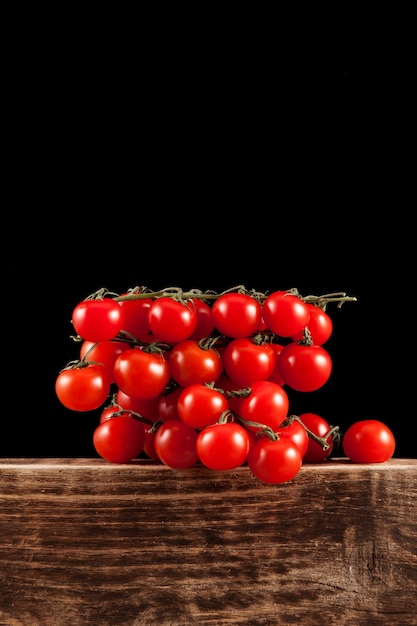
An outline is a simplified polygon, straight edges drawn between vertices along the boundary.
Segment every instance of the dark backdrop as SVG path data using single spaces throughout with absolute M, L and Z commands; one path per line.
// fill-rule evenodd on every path
M 409 434 L 414 418 L 412 343 L 414 331 L 414 246 L 407 189 L 411 169 L 405 154 L 413 108 L 409 73 L 392 58 L 355 57 L 350 46 L 339 45 L 321 59 L 284 62 L 272 49 L 241 48 L 239 54 L 189 54 L 179 46 L 149 64 L 140 59 L 127 66 L 111 55 L 74 60 L 71 54 L 23 54 L 12 64 L 7 91 L 5 195 L 2 256 L 3 394 L 3 426 L 0 442 L 1 456 L 95 456 L 91 438 L 100 413 L 74 414 L 58 404 L 53 388 L 58 371 L 77 355 L 71 339 L 71 311 L 79 301 L 102 286 L 119 293 L 137 285 L 224 290 L 239 284 L 262 291 L 297 287 L 302 295 L 344 291 L 358 299 L 339 308 L 328 305 L 335 329 L 328 346 L 334 363 L 331 379 L 318 393 L 291 395 L 292 412 L 315 411 L 343 429 L 357 419 L 376 418 L 386 422 L 397 436 L 396 456 L 415 457 L 415 447 Z

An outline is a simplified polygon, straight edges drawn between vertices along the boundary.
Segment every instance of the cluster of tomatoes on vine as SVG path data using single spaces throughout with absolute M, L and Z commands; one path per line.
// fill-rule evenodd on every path
M 186 292 L 174 287 L 155 292 L 139 286 L 120 295 L 101 289 L 74 307 L 71 321 L 76 334 L 72 339 L 80 343 L 79 358 L 69 363 L 57 376 L 55 388 L 58 399 L 67 408 L 80 412 L 102 409 L 99 422 L 93 434 L 94 448 L 102 458 L 115 463 L 126 463 L 142 455 L 176 469 L 185 469 L 201 463 L 212 470 L 224 471 L 247 465 L 255 477 L 267 483 L 282 483 L 294 478 L 304 463 L 318 462 L 327 458 L 340 441 L 341 432 L 316 413 L 291 415 L 287 388 L 307 393 L 319 389 L 328 381 L 332 370 L 332 360 L 324 345 L 334 331 L 332 321 L 326 309 L 329 302 L 343 303 L 357 300 L 342 293 L 303 297 L 295 289 L 262 294 L 240 286 L 219 294 L 194 290 Z M 391 430 L 376 420 L 363 420 L 352 425 L 343 438 L 344 452 L 353 460 L 359 462 L 383 462 L 393 455 L 395 443 Z

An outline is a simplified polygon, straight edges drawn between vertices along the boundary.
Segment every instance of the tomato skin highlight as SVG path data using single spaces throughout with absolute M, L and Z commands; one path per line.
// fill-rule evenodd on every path
M 227 423 L 218 423 L 210 425 L 199 432 L 197 440 L 197 451 L 200 461 L 206 466 L 213 470 L 222 471 L 233 469 L 245 463 L 248 455 L 251 439 L 248 431 L 238 423 L 233 422 Z
M 395 452 L 396 444 L 394 435 L 388 426 L 378 420 L 370 419 L 355 422 L 350 425 L 343 436 L 342 445 L 345 455 L 352 461 L 356 463 L 381 463 L 385 462 L 391 458 Z

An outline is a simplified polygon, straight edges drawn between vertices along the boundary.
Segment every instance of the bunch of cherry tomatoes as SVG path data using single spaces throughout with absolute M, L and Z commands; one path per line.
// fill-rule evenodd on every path
M 98 455 L 112 463 L 126 463 L 140 456 L 158 461 L 174 469 L 185 469 L 200 464 L 217 471 L 224 471 L 247 465 L 254 476 L 265 483 L 282 483 L 294 478 L 303 464 L 324 461 L 340 442 L 341 434 L 322 417 L 313 413 L 290 415 L 287 389 L 310 393 L 324 386 L 332 372 L 332 360 L 324 345 L 332 334 L 333 324 L 326 310 L 329 302 L 343 303 L 357 300 L 342 293 L 303 297 L 294 289 L 262 294 L 239 286 L 221 293 L 193 290 L 186 292 L 174 287 L 155 292 L 138 286 L 120 295 L 101 289 L 76 305 L 72 314 L 73 340 L 79 343 L 79 358 L 69 363 L 57 376 L 55 388 L 58 399 L 67 408 L 79 412 L 101 409 L 99 422 L 93 434 L 93 444 Z M 395 442 L 392 432 L 379 420 L 363 420 L 353 424 L 342 437 L 345 455 L 355 462 L 384 462 L 394 454 Z

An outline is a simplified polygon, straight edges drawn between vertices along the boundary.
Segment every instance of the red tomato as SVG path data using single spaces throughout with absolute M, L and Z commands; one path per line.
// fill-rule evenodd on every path
M 305 303 L 310 312 L 308 324 L 307 326 L 312 342 L 317 345 L 323 345 L 331 336 L 333 329 L 333 322 L 329 315 L 320 307 L 311 303 Z M 304 339 L 304 331 L 301 331 L 291 337 L 295 341 L 299 341 Z
M 143 424 L 137 420 L 127 415 L 124 415 L 103 421 L 95 430 L 93 436 L 93 444 L 98 454 L 105 459 L 114 463 L 126 463 L 137 457 L 143 449 L 145 438 L 145 432 Z
M 303 457 L 303 463 L 317 463 L 322 461 L 329 457 L 334 447 L 334 440 L 331 434 L 325 440 L 328 445 L 328 448 L 324 447 L 319 443 L 309 436 L 307 450 Z M 323 439 L 331 429 L 331 427 L 327 421 L 322 417 L 314 413 L 304 413 L 298 416 L 304 426 L 315 435 Z
M 268 379 L 274 370 L 276 359 L 275 352 L 270 343 L 257 344 L 248 338 L 239 338 L 231 341 L 224 350 L 223 357 L 223 367 L 228 377 L 238 385 L 246 386 L 250 386 L 256 381 Z
M 170 373 L 168 363 L 163 354 L 147 352 L 139 347 L 123 351 L 117 359 L 114 366 L 114 371 L 115 381 L 120 390 L 127 395 L 135 398 L 146 399 L 150 399 L 155 398 L 163 392 L 170 379 Z
M 218 423 L 207 426 L 198 434 L 197 443 L 197 451 L 200 461 L 206 466 L 214 470 L 229 470 L 238 467 L 246 462 L 251 440 L 249 435 L 245 428 L 235 422 L 229 422 L 225 423 Z
M 116 337 L 122 328 L 123 324 L 123 311 L 119 303 L 109 298 L 105 298 L 100 300 L 86 300 L 79 303 L 72 312 L 72 323 L 75 330 L 79 336 L 86 340 L 96 343 L 104 341 L 108 341 Z
M 130 348 L 130 344 L 125 342 L 111 341 L 105 341 L 97 343 L 89 341 L 85 341 L 81 344 L 80 353 L 80 359 L 87 358 L 89 362 L 93 362 L 101 364 L 106 368 L 111 383 L 115 382 L 114 375 L 114 364 L 118 356 L 125 350 Z
M 209 425 L 217 422 L 220 417 L 229 407 L 227 398 L 219 391 L 204 384 L 193 384 L 184 388 L 178 399 L 177 408 L 180 419 L 185 423 L 197 429 L 201 429 Z
M 55 388 L 56 394 L 60 402 L 66 407 L 72 410 L 81 412 L 94 410 L 100 407 L 107 399 L 110 392 L 110 381 L 108 373 L 105 367 L 101 365 L 89 365 L 85 367 L 76 367 L 62 370 L 58 375 L 55 384 Z
M 355 422 L 349 426 L 343 437 L 342 443 L 344 452 L 346 456 L 356 463 L 381 463 L 387 461 L 393 456 L 396 445 L 395 437 L 390 428 L 380 421 L 375 419 L 368 419 Z
M 309 438 L 307 432 L 305 428 L 299 421 L 295 420 L 290 421 L 284 420 L 283 425 L 282 423 L 276 433 L 280 438 L 285 438 L 294 442 L 300 450 L 302 457 L 306 454 L 308 447 L 309 442 Z
M 213 303 L 212 310 L 215 326 L 220 333 L 228 337 L 234 338 L 248 337 L 256 333 L 261 322 L 261 306 L 259 302 L 249 295 L 241 293 L 227 293 L 222 295 Z
M 184 388 L 181 386 L 179 386 L 174 389 L 169 389 L 163 394 L 159 396 L 158 403 L 158 418 L 164 421 L 172 420 L 172 419 L 176 420 L 180 419 L 178 412 L 177 405 L 178 399 Z
M 159 417 L 158 413 L 159 395 L 154 398 L 146 399 L 137 398 L 125 394 L 122 390 L 118 389 L 115 396 L 117 404 L 122 408 L 136 413 L 152 421 L 157 421 Z
M 160 341 L 174 344 L 189 338 L 196 329 L 197 321 L 197 313 L 191 302 L 180 302 L 168 296 L 164 296 L 154 300 L 148 310 L 148 324 L 151 331 Z
M 275 361 L 274 368 L 271 374 L 267 379 L 281 386 L 285 385 L 285 382 L 281 375 L 279 371 L 277 360 L 278 355 L 280 354 L 284 347 L 282 344 L 275 343 L 271 343 L 271 346 L 275 354 Z
M 124 321 L 123 322 L 123 330 L 132 335 L 140 341 L 150 343 L 156 340 L 149 327 L 148 320 L 148 311 L 153 301 L 152 298 L 146 298 L 142 299 L 122 300 L 118 303 L 123 310 Z M 129 294 L 121 294 L 125 296 Z
M 262 437 L 250 447 L 247 460 L 249 468 L 254 476 L 265 483 L 279 484 L 292 480 L 298 473 L 302 464 L 302 456 L 300 451 L 295 443 L 285 438 L 273 440 L 267 437 Z
M 303 392 L 309 392 L 317 390 L 327 382 L 331 374 L 332 368 L 332 361 L 330 355 L 322 346 L 316 345 L 306 345 L 295 342 L 291 342 L 285 346 L 278 356 L 276 362 L 279 373 L 287 385 L 293 389 Z
M 268 427 L 275 431 L 277 430 L 284 419 L 287 415 L 289 406 L 289 399 L 284 389 L 280 386 L 270 381 L 258 381 L 253 384 L 249 395 L 240 401 L 238 408 L 239 416 L 245 420 L 255 422 Z M 247 429 L 259 431 L 260 427 L 247 425 Z
M 306 304 L 298 297 L 285 291 L 275 291 L 267 297 L 262 306 L 262 317 L 267 328 L 280 337 L 290 337 L 300 332 L 307 326 L 309 319 L 310 311 Z
M 197 317 L 197 323 L 194 331 L 189 338 L 198 341 L 211 336 L 214 330 L 215 326 L 213 313 L 211 308 L 205 301 L 198 299 L 191 299 L 190 301 L 193 305 L 196 311 Z
M 198 433 L 195 429 L 180 420 L 168 420 L 161 425 L 156 431 L 154 439 L 154 449 L 160 460 L 166 465 L 174 469 L 186 469 L 196 464 L 199 460 L 196 447 Z
M 156 461 L 160 461 L 159 457 L 156 452 L 154 443 L 155 441 L 155 431 L 151 430 L 151 428 L 145 427 L 145 440 L 143 448 L 143 452 L 151 459 Z
M 215 382 L 220 376 L 223 370 L 223 364 L 220 356 L 216 349 L 202 347 L 197 341 L 189 339 L 178 343 L 170 350 L 167 357 L 171 375 L 175 382 L 183 387 L 197 383 L 206 383 Z

